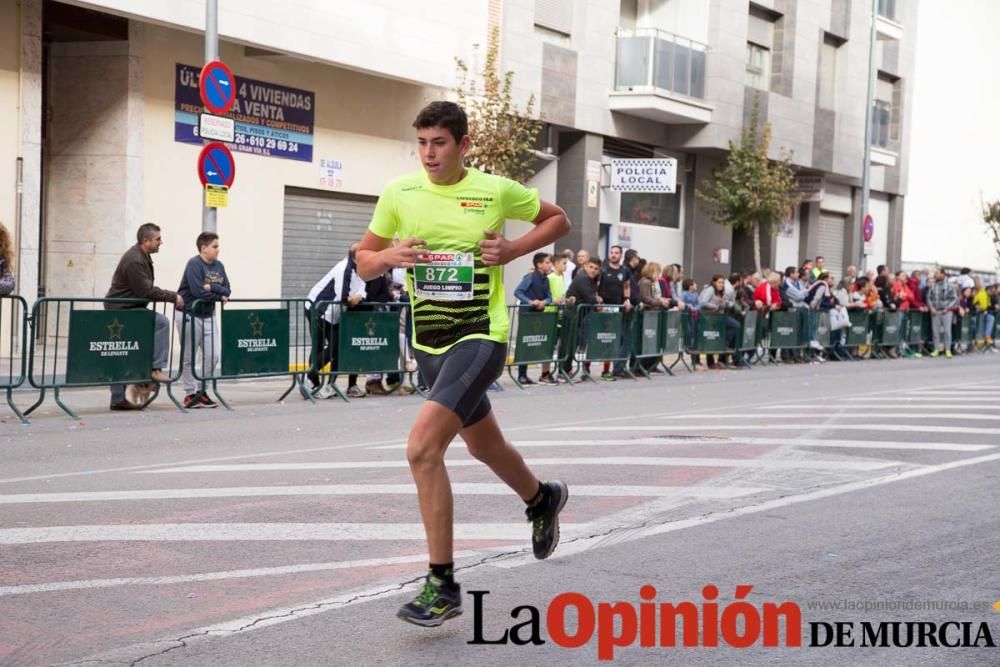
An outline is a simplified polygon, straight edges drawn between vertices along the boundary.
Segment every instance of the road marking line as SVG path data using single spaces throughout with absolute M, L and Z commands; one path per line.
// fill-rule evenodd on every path
M 163 541 L 422 541 L 426 539 L 423 523 L 189 523 L 183 524 L 92 525 L 0 529 L 0 544 L 31 544 L 56 542 Z M 516 523 L 479 523 L 455 525 L 455 540 L 527 540 L 530 534 L 530 526 L 523 521 Z M 580 526 L 566 523 L 565 527 L 570 533 Z
M 836 461 L 805 459 L 743 459 L 676 457 L 598 457 L 592 458 L 560 457 L 529 459 L 525 461 L 529 466 L 618 465 L 702 467 L 726 467 L 775 469 L 866 470 L 873 470 L 897 464 L 884 461 L 871 462 L 850 460 L 846 461 Z M 356 462 L 331 462 L 244 464 L 196 466 L 146 471 L 136 474 L 157 474 L 223 472 L 305 471 L 320 470 L 400 468 L 408 467 L 407 461 L 360 461 Z M 484 465 L 476 459 L 448 459 L 448 467 L 471 467 Z
M 298 486 L 206 488 L 87 492 L 64 492 L 0 495 L 0 504 L 128 501 L 149 500 L 289 496 L 358 496 L 393 494 L 416 495 L 416 487 L 412 484 L 335 484 Z M 770 490 L 763 487 L 654 486 L 618 485 L 573 485 L 573 497 L 670 497 L 735 498 Z M 473 483 L 452 483 L 452 490 L 455 495 L 511 496 L 513 492 L 505 484 Z
M 780 447 L 797 446 L 840 448 L 974 452 L 997 448 L 997 445 L 941 442 L 924 442 L 865 440 L 815 439 L 805 438 L 764 438 L 735 436 L 703 437 L 676 437 L 624 438 L 596 440 L 562 439 L 558 440 L 521 440 L 511 442 L 517 448 L 602 447 L 625 447 L 629 445 L 644 446 L 693 446 L 700 447 L 708 445 L 763 445 Z M 371 449 L 406 449 L 406 444 L 371 447 Z
M 138 585 L 167 585 L 183 583 L 215 581 L 242 578 L 250 578 L 360 568 L 370 568 L 418 562 L 426 562 L 428 556 L 424 553 L 414 555 L 321 563 L 308 563 L 294 565 L 211 572 L 186 575 L 80 580 L 9 586 L 0 586 L 0 597 L 5 596 L 72 590 L 94 589 Z M 460 551 L 453 554 L 457 559 L 479 555 L 474 551 Z
M 512 443 L 519 448 L 582 446 L 609 446 L 613 447 L 631 445 L 649 446 L 664 445 L 672 446 L 739 445 L 752 445 L 793 446 L 869 449 L 965 451 L 971 452 L 993 449 L 996 445 L 978 444 L 907 442 L 903 441 L 834 440 L 801 438 L 789 439 L 759 438 L 734 436 L 733 438 L 710 438 L 695 440 L 688 438 L 644 438 L 605 440 L 518 441 Z
M 876 424 L 830 424 L 811 422 L 795 424 L 735 425 L 706 424 L 702 425 L 683 425 L 663 424 L 656 426 L 601 426 L 575 427 L 559 427 L 543 429 L 548 432 L 575 432 L 586 431 L 590 432 L 609 431 L 703 431 L 707 436 L 719 430 L 800 430 L 808 429 L 823 431 L 854 430 L 861 431 L 883 431 L 894 432 L 898 431 L 979 434 L 1000 435 L 1000 429 L 971 427 L 900 424 L 896 425 Z
M 905 419 L 936 419 L 945 420 L 956 419 L 966 421 L 1000 421 L 1000 415 L 993 415 L 977 413 L 936 413 L 905 414 Z M 887 412 L 881 413 L 864 411 L 860 413 L 847 412 L 833 413 L 827 406 L 826 413 L 819 417 L 824 420 L 821 425 L 826 425 L 830 419 L 842 418 L 855 420 L 864 419 L 891 419 L 901 417 L 897 412 Z M 753 420 L 778 419 L 801 419 L 801 414 L 787 414 L 787 408 L 782 412 L 758 412 L 750 414 L 724 413 L 713 415 L 710 419 L 730 419 Z M 704 415 L 674 415 L 659 418 L 665 420 L 677 420 L 706 419 Z M 793 410 L 801 410 L 801 406 L 793 406 Z

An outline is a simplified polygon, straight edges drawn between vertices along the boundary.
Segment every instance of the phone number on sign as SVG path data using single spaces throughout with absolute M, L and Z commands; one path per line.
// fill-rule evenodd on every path
M 235 145 L 243 145 L 287 152 L 291 153 L 295 153 L 299 151 L 299 144 L 295 142 L 251 135 L 247 135 L 242 133 L 235 133 Z

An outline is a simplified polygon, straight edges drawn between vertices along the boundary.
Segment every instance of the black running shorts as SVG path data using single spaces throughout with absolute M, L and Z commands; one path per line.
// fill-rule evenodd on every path
M 424 381 L 430 389 L 428 400 L 436 402 L 458 415 L 464 427 L 475 424 L 489 414 L 491 406 L 487 393 L 488 388 L 500 375 L 506 362 L 507 349 L 505 344 L 483 339 L 473 339 L 460 342 L 441 355 L 436 355 L 416 350 L 415 356 Z

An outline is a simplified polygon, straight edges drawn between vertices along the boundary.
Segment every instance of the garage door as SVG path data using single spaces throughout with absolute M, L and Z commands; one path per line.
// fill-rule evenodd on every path
M 325 275 L 333 266 L 347 255 L 350 245 L 362 238 L 373 215 L 376 198 L 294 188 L 286 188 L 284 210 L 282 269 L 282 296 L 288 298 L 305 297 L 313 285 Z
M 817 254 L 824 257 L 826 270 L 831 272 L 837 282 L 844 276 L 844 264 L 843 257 L 846 216 L 828 212 L 821 211 L 819 219 Z

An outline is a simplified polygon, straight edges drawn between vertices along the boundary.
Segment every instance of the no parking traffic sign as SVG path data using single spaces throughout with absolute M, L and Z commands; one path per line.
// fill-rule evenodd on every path
M 201 99 L 206 108 L 214 114 L 223 115 L 230 111 L 234 103 L 236 95 L 235 79 L 230 69 L 222 61 L 214 60 L 206 64 L 201 71 L 199 79 L 199 87 Z
M 198 175 L 202 185 L 212 185 L 231 186 L 235 177 L 235 163 L 232 154 L 224 144 L 217 142 L 213 142 L 204 146 L 198 157 Z

